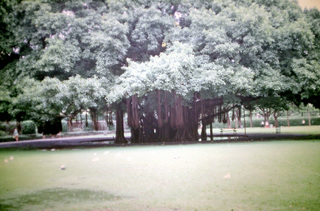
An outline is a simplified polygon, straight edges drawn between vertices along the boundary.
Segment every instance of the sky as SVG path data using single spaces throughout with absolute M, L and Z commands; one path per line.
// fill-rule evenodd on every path
M 299 5 L 303 8 L 307 8 L 309 9 L 315 7 L 319 9 L 320 9 L 320 0 L 298 0 Z

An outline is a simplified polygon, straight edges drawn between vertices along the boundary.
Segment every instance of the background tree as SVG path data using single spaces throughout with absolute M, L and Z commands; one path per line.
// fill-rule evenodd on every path
M 90 112 L 94 114 L 99 108 L 104 100 L 106 91 L 102 87 L 100 81 L 96 78 L 90 78 L 84 79 L 79 76 L 71 77 L 67 80 L 63 81 L 53 78 L 48 77 L 40 82 L 33 79 L 27 78 L 18 85 L 21 89 L 20 94 L 13 100 L 18 106 L 12 112 L 13 114 L 24 110 L 29 115 L 28 118 L 33 120 L 40 126 L 44 124 L 49 124 L 49 122 L 56 122 L 55 124 L 59 130 L 50 131 L 44 131 L 50 134 L 59 132 L 62 128 L 61 123 L 61 118 L 68 118 L 68 125 L 70 130 L 72 131 L 72 119 L 83 110 L 90 110 Z M 96 118 L 93 117 L 94 130 L 98 127 Z
M 264 118 L 264 124 L 265 126 L 270 125 L 269 123 L 269 119 L 271 115 L 273 115 L 275 122 L 275 127 L 279 127 L 278 120 L 279 115 L 280 117 L 280 112 L 285 111 L 289 109 L 288 104 L 289 103 L 282 98 L 278 97 L 265 97 L 267 98 L 262 98 L 256 101 L 256 105 L 259 110 L 259 112 Z

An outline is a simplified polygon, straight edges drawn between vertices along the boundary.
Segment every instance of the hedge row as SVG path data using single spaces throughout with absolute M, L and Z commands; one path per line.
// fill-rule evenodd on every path
M 30 120 L 25 121 L 21 122 L 21 127 L 22 129 L 21 134 L 35 134 L 36 132 L 36 128 L 37 128 L 36 124 L 32 121 Z M 16 124 L 17 123 L 11 122 L 9 123 L 0 123 L 0 134 L 1 136 L 13 134 L 14 129 L 17 127 Z
M 290 122 L 290 126 L 302 126 L 307 125 L 309 124 L 308 119 L 307 117 L 303 118 L 299 118 L 295 117 L 296 118 L 289 118 Z M 254 119 L 252 122 L 253 127 L 261 127 L 261 122 L 264 120 L 261 118 L 259 119 Z M 219 123 L 220 122 L 216 122 L 214 123 L 213 124 L 213 128 L 227 128 L 227 124 Z M 311 125 L 320 125 L 320 118 L 318 117 L 315 117 L 311 118 Z M 279 119 L 278 120 L 279 126 L 288 126 L 286 118 L 281 118 Z M 250 127 L 250 119 L 248 118 L 246 118 L 246 127 Z M 275 125 L 275 123 L 274 119 L 272 119 L 268 121 L 270 124 Z M 231 127 L 233 128 L 235 127 L 235 123 L 233 122 L 231 122 Z M 305 124 L 302 123 L 303 119 L 305 122 Z M 242 125 L 243 123 L 243 118 L 242 120 Z M 207 128 L 209 127 L 208 125 Z
M 36 125 L 33 121 L 29 120 L 28 121 L 24 121 L 21 123 L 22 129 L 22 134 L 28 135 L 29 134 L 35 134 L 36 132 Z M 0 126 L 0 136 L 11 135 L 16 127 L 16 123 L 1 123 Z M 295 117 L 290 119 L 290 126 L 299 126 L 308 125 L 308 118 L 299 117 L 299 118 Z M 315 117 L 311 118 L 311 125 L 320 125 L 320 118 L 318 117 Z M 254 119 L 253 122 L 253 127 L 261 127 L 261 121 L 263 121 L 263 119 Z M 226 124 L 215 122 L 213 125 L 214 128 L 226 128 L 228 124 Z M 287 119 L 285 118 L 280 118 L 278 121 L 280 126 L 287 126 Z M 63 128 L 62 132 L 67 132 L 68 130 L 68 126 L 66 121 L 62 121 L 62 128 Z M 88 121 L 88 127 L 84 127 L 84 131 L 91 131 L 93 130 L 91 121 Z M 246 118 L 246 127 L 250 127 L 250 122 L 249 118 Z M 270 124 L 275 125 L 275 121 L 271 118 L 270 123 Z M 235 127 L 235 123 L 233 121 L 230 126 Z M 305 122 L 305 124 L 303 124 L 303 119 Z
M 289 118 L 290 124 L 290 126 L 302 126 L 307 125 L 309 124 L 308 119 L 308 117 L 304 117 L 306 118 Z M 320 119 L 319 117 L 315 117 L 310 119 L 311 121 L 311 125 L 320 125 Z M 285 118 L 282 118 L 278 119 L 279 126 L 288 126 L 287 119 Z M 261 121 L 263 121 L 263 119 L 257 119 L 253 121 L 253 127 L 260 127 L 261 125 Z M 249 127 L 250 127 L 250 120 L 248 119 L 246 119 L 246 126 Z M 271 119 L 269 122 L 270 124 L 275 125 L 275 123 L 274 119 Z M 303 121 L 304 119 L 304 123 L 303 125 Z

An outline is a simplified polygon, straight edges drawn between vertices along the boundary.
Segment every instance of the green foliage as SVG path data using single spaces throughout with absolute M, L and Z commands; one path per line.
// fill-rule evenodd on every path
M 10 91 L 5 88 L 5 87 L 0 85 L 0 121 L 9 121 L 13 118 L 12 117 L 9 112 L 10 107 L 11 109 L 11 104 Z
M 260 109 L 267 108 L 272 110 L 272 112 L 276 112 L 289 110 L 288 103 L 286 101 L 279 97 L 265 97 L 260 99 L 255 102 L 257 108 L 262 108 Z
M 307 128 L 308 123 L 308 119 L 307 117 L 303 118 L 294 117 L 291 117 L 289 118 L 290 122 L 290 126 L 306 126 Z M 278 119 L 279 126 L 288 126 L 287 121 L 288 120 L 284 117 L 282 117 Z M 316 117 L 312 117 L 311 120 L 311 125 L 320 125 L 320 118 Z M 255 119 L 257 120 L 253 120 L 253 127 L 261 127 L 261 121 L 263 121 L 263 119 Z M 246 127 L 250 127 L 250 123 L 248 117 L 246 120 Z M 270 119 L 270 124 L 276 125 L 274 119 Z M 305 122 L 305 124 L 302 123 L 302 120 L 306 121 Z
M 97 77 L 84 79 L 79 76 L 70 77 L 69 80 L 61 81 L 55 78 L 46 78 L 40 82 L 26 77 L 18 86 L 21 93 L 14 100 L 15 108 L 11 111 L 12 115 L 15 115 L 22 111 L 29 114 L 29 118 L 39 123 L 43 121 L 48 121 L 58 117 L 72 117 L 82 110 L 86 110 L 90 108 L 99 108 L 105 105 L 105 95 L 106 91 L 98 78 Z
M 3 124 L 0 124 L 0 136 L 8 135 L 7 134 L 7 126 Z
M 13 132 L 16 127 L 16 124 L 12 122 L 3 122 L 1 123 L 0 124 L 0 132 L 1 136 L 8 135 L 12 138 L 12 136 Z
M 63 120 L 61 121 L 62 127 L 62 132 L 68 132 L 68 122 Z
M 36 124 L 32 121 L 28 120 L 30 121 L 23 121 L 22 124 L 22 134 L 35 134 L 36 130 Z
M 57 69 L 62 71 L 69 72 L 73 69 L 75 68 L 75 64 L 80 58 L 80 49 L 68 42 L 64 42 L 61 40 L 54 38 L 50 39 L 48 39 L 48 47 L 44 50 L 42 55 L 40 59 L 36 62 L 35 67 L 44 71 L 47 72 L 53 71 Z
M 153 92 L 159 90 L 177 94 L 183 97 L 186 102 L 191 102 L 196 94 L 205 99 L 225 98 L 225 104 L 239 102 L 243 99 L 261 99 L 259 104 L 277 110 L 285 109 L 287 101 L 309 103 L 319 107 L 320 67 L 319 63 L 320 35 L 319 26 L 320 14 L 318 10 L 302 11 L 295 1 L 283 0 L 279 1 L 251 0 L 232 1 L 210 0 L 197 1 L 185 0 L 170 0 L 161 2 L 153 0 L 61 1 L 40 0 L 36 1 L 3 0 L 0 5 L 0 25 L 1 29 L 0 42 L 1 79 L 0 88 L 0 112 L 2 121 L 14 119 L 21 120 L 31 119 L 38 123 L 58 118 L 73 117 L 83 110 L 101 113 L 108 107 L 136 94 L 140 97 L 143 104 L 149 101 Z
M 185 96 L 188 92 L 192 91 L 190 83 L 194 75 L 193 74 L 195 66 L 194 56 L 192 54 L 192 49 L 185 44 L 175 43 L 168 51 L 168 53 L 163 53 L 158 56 L 151 57 L 149 62 L 139 63 L 141 62 L 128 61 L 129 65 L 126 69 L 126 72 L 119 77 L 116 82 L 116 88 L 109 98 L 120 99 L 127 96 L 131 96 L 135 94 L 142 96 L 157 89 L 169 91 L 175 90 L 179 94 Z

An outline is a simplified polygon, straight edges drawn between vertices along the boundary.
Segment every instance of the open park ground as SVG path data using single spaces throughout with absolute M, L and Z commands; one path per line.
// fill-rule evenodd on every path
M 0 210 L 318 210 L 320 206 L 320 140 L 302 141 L 278 141 L 205 144 L 153 146 L 109 147 L 72 149 L 20 150 L 12 150 L 4 149 L 0 150 Z

